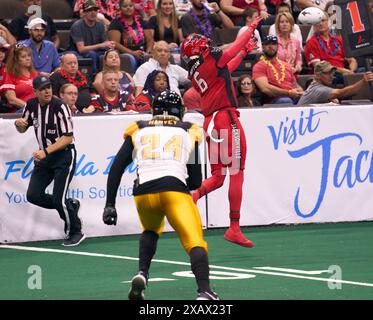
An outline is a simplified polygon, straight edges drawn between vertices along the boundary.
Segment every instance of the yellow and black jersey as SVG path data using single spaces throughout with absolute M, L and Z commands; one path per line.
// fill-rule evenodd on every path
M 137 164 L 137 177 L 134 187 L 134 195 L 166 191 L 176 191 L 189 193 L 189 190 L 199 187 L 202 179 L 201 168 L 198 155 L 198 144 L 203 140 L 203 133 L 200 127 L 192 123 L 180 121 L 177 117 L 169 116 L 156 116 L 148 121 L 138 121 L 131 124 L 125 131 L 124 136 L 125 140 L 114 161 L 109 173 L 108 182 L 108 194 L 107 203 L 114 204 L 116 193 L 120 183 L 120 179 L 124 169 L 134 160 Z

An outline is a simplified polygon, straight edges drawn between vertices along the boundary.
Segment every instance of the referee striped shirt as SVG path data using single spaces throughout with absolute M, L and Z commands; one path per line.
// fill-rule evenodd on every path
M 60 99 L 53 97 L 49 104 L 41 106 L 37 98 L 33 98 L 28 100 L 22 117 L 28 122 L 28 127 L 33 126 L 34 128 L 39 147 L 42 150 L 53 144 L 62 136 L 73 136 L 73 126 L 70 108 L 64 104 Z

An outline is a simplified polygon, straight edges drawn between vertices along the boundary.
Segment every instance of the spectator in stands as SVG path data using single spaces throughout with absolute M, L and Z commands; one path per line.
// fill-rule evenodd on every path
M 107 71 L 103 71 L 102 82 L 103 90 L 102 94 L 94 96 L 89 107 L 83 109 L 83 112 L 87 113 L 96 112 L 109 112 L 113 113 L 122 112 L 128 110 L 132 108 L 133 102 L 133 98 L 132 94 L 128 90 L 119 90 L 119 85 L 120 77 L 118 71 L 105 70 Z
M 147 77 L 142 91 L 135 99 L 133 107 L 131 109 L 139 112 L 150 111 L 152 103 L 156 95 L 167 89 L 170 89 L 170 84 L 168 75 L 164 71 L 158 70 L 153 70 Z
M 171 90 L 176 92 L 180 95 L 179 85 L 189 83 L 188 74 L 186 70 L 178 65 L 171 64 L 169 61 L 170 57 L 170 50 L 168 44 L 164 41 L 159 41 L 155 43 L 153 51 L 153 58 L 150 58 L 149 61 L 140 66 L 137 70 L 134 76 L 135 86 L 135 97 L 140 94 L 143 89 L 146 80 L 148 75 L 154 70 L 162 70 L 167 74 L 169 78 L 170 86 Z
M 74 84 L 78 89 L 79 94 L 77 99 L 76 106 L 80 112 L 91 103 L 91 98 L 87 79 L 79 69 L 77 56 L 73 52 L 69 52 L 64 54 L 61 58 L 61 67 L 52 74 L 50 78 L 52 85 L 52 90 L 54 95 L 58 96 L 61 88 L 64 84 L 69 83 Z
M 260 15 L 266 20 L 270 15 L 268 14 L 266 5 L 264 0 L 253 0 L 249 1 L 241 0 L 221 0 L 220 3 L 221 8 L 233 21 L 235 25 L 243 25 L 244 23 L 241 17 L 243 13 L 245 8 L 254 8 L 258 13 Z
M 278 39 L 278 50 L 277 57 L 282 60 L 290 64 L 294 73 L 297 74 L 302 70 L 302 58 L 301 45 L 300 41 L 293 37 L 292 38 L 292 34 L 294 29 L 294 20 L 291 14 L 287 12 L 277 14 L 275 23 L 277 39 Z
M 120 71 L 120 62 L 121 64 L 119 52 L 115 49 L 110 49 L 105 52 L 103 59 L 103 71 L 111 70 L 117 72 L 119 76 L 119 84 L 120 90 L 126 90 L 132 94 L 134 93 L 134 87 L 135 89 L 134 81 L 130 74 L 124 71 Z M 103 90 L 102 82 L 102 78 L 103 72 L 99 72 L 96 76 L 93 85 L 99 94 L 102 94 Z
M 62 85 L 59 92 L 59 95 L 61 99 L 64 103 L 66 105 L 70 108 L 71 114 L 74 115 L 80 112 L 76 107 L 76 103 L 78 98 L 78 93 L 79 95 L 78 89 L 75 85 L 70 83 L 65 83 L 67 84 Z
M 254 84 L 250 76 L 248 75 L 241 75 L 238 79 L 237 83 L 238 101 L 238 106 L 241 107 L 250 107 L 259 106 L 262 104 L 251 96 L 254 94 Z
M 150 31 L 146 30 L 145 31 L 146 25 L 142 18 L 135 14 L 133 0 L 120 0 L 120 10 L 118 18 L 114 19 L 109 26 L 108 35 L 109 39 L 113 41 L 117 50 L 122 54 L 124 54 L 128 56 L 131 62 L 131 74 L 134 74 L 138 66 L 142 64 L 144 61 L 147 47 L 150 51 L 148 47 L 150 39 Z
M 34 97 L 34 92 L 32 84 L 33 79 L 39 75 L 39 72 L 35 71 L 32 62 L 32 56 L 31 49 L 23 45 L 20 45 L 15 47 L 11 50 L 7 59 L 6 71 L 4 81 L 0 89 L 0 90 L 5 96 L 9 105 L 11 105 L 9 112 L 22 112 L 26 104 L 27 100 Z
M 28 8 L 33 5 L 37 5 L 41 7 L 43 2 L 40 0 L 23 0 L 25 10 L 23 14 L 14 18 L 11 22 L 9 26 L 9 30 L 16 39 L 17 41 L 29 39 L 29 35 L 28 31 L 25 27 L 28 23 L 29 18 L 35 13 L 28 13 Z M 53 18 L 43 13 L 41 17 L 47 23 L 47 27 L 45 37 L 46 40 L 52 41 L 57 49 L 58 49 L 60 45 L 60 41 L 55 24 L 53 21 Z
M 97 20 L 97 13 L 99 8 L 95 0 L 86 0 L 83 6 L 84 16 L 73 24 L 71 28 L 70 38 L 71 40 L 71 50 L 77 51 L 83 58 L 91 58 L 93 61 L 93 73 L 96 73 L 99 67 L 99 61 L 100 57 L 107 49 L 114 48 L 115 44 L 113 41 L 108 41 L 105 28 L 103 24 Z
M 284 5 L 288 7 L 290 11 L 291 14 L 292 10 L 291 5 L 291 0 L 265 0 L 265 4 L 267 9 L 268 14 L 270 14 L 272 18 L 273 17 L 278 13 L 279 6 L 280 7 Z
M 321 9 L 321 10 L 325 10 L 325 7 L 327 3 L 329 0 L 294 0 L 295 5 L 301 10 L 302 10 L 309 7 L 317 7 Z
M 291 32 L 291 36 L 296 39 L 300 41 L 301 47 L 303 50 L 303 39 L 301 31 L 299 25 L 294 23 L 293 27 L 293 31 Z M 276 16 L 279 14 L 286 12 L 287 12 L 292 15 L 292 13 L 290 5 L 286 3 L 283 3 L 277 6 Z M 271 35 L 276 35 L 277 31 L 276 30 L 276 26 L 274 23 L 272 26 L 271 24 L 268 34 Z M 294 21 L 294 16 L 293 19 Z
M 333 76 L 334 72 L 338 69 L 326 61 L 320 61 L 315 66 L 315 79 L 310 85 L 299 100 L 298 105 L 318 104 L 332 102 L 339 103 L 338 99 L 339 99 L 353 95 L 360 91 L 369 81 L 373 81 L 373 72 L 366 72 L 361 80 L 352 85 L 339 89 L 332 88 Z
M 97 3 L 99 7 L 98 14 L 98 16 L 101 15 L 104 17 L 99 17 L 99 20 L 103 23 L 104 19 L 110 22 L 112 20 L 116 18 L 116 14 L 119 7 L 119 0 L 96 0 Z M 83 12 L 83 7 L 85 0 L 76 0 L 75 3 L 74 8 L 74 12 L 79 13 L 80 17 Z
M 7 28 L 1 22 L 0 25 L 0 45 L 14 45 L 17 41 L 15 38 Z
M 353 73 L 357 68 L 357 62 L 355 58 L 346 58 L 343 43 L 341 37 L 331 35 L 329 28 L 329 22 L 326 12 L 324 17 L 319 24 L 314 26 L 315 34 L 307 42 L 305 48 L 305 57 L 309 66 L 314 67 L 316 63 L 323 61 L 327 61 L 337 68 L 336 76 L 339 82 L 343 82 L 342 74 L 349 73 Z
M 5 60 L 6 62 L 6 56 L 9 49 L 9 45 L 0 43 L 0 88 L 4 80 L 5 76 L 6 65 Z
M 292 104 L 297 103 L 298 100 L 303 93 L 303 89 L 297 84 L 291 65 L 277 58 L 278 44 L 278 40 L 276 36 L 271 36 L 269 35 L 263 39 L 262 43 L 263 51 L 263 55 L 258 63 L 255 64 L 253 68 L 253 79 L 258 89 L 269 98 L 264 102 L 277 103 L 287 103 Z
M 249 28 L 250 24 L 257 18 L 259 17 L 258 11 L 256 9 L 252 8 L 246 8 L 243 13 L 242 16 L 243 21 L 245 21 L 245 26 L 242 27 L 238 32 L 237 37 L 238 37 Z M 259 52 L 262 52 L 262 47 L 261 38 L 258 30 L 256 29 L 255 28 L 254 35 L 257 42 L 257 47 L 259 48 L 255 49 Z
M 336 12 L 334 12 L 334 1 L 329 1 L 325 4 L 325 8 L 323 9 L 326 13 L 328 17 L 329 21 L 329 29 L 330 33 L 334 36 L 340 35 L 340 33 L 337 27 L 341 28 L 341 24 L 339 25 L 338 25 Z M 311 39 L 315 32 L 315 30 L 314 26 L 311 26 L 309 33 L 306 40 L 307 41 Z
M 58 53 L 53 43 L 47 40 L 44 40 L 46 29 L 46 23 L 43 19 L 39 18 L 32 19 L 27 26 L 30 36 L 29 40 L 24 40 L 19 43 L 22 44 L 30 48 L 32 52 L 32 60 L 34 66 L 37 71 L 47 73 L 51 73 L 55 69 L 60 66 L 60 61 Z
M 181 18 L 181 23 L 183 36 L 185 37 L 192 33 L 198 33 L 204 35 L 209 38 L 215 40 L 214 28 L 233 28 L 234 25 L 231 19 L 221 10 L 219 6 L 216 2 L 212 2 L 207 5 L 201 0 L 189 0 L 192 6 L 188 13 L 184 14 Z
M 147 28 L 150 32 L 151 37 L 149 43 L 150 48 L 154 47 L 154 42 L 162 40 L 166 41 L 169 45 L 171 50 L 172 49 L 178 48 L 180 44 L 184 39 L 182 33 L 181 25 L 180 21 L 176 12 L 175 5 L 173 0 L 159 0 L 157 6 L 156 12 L 156 16 L 150 17 Z
M 0 43 L 0 89 L 4 81 L 6 68 L 6 57 L 9 47 L 9 45 Z M 6 100 L 1 91 L 0 93 L 0 113 L 7 113 L 9 112 L 9 108 Z
M 151 16 L 155 16 L 156 14 L 154 2 L 153 0 L 133 0 L 135 10 L 135 14 L 141 17 L 144 21 L 148 21 L 149 20 Z

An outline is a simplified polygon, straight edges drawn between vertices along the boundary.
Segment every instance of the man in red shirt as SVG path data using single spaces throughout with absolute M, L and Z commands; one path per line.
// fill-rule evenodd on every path
M 239 113 L 236 109 L 238 105 L 235 90 L 231 76 L 231 72 L 236 69 L 244 57 L 256 47 L 256 43 L 253 37 L 253 33 L 261 19 L 257 19 L 227 50 L 223 51 L 216 47 L 212 47 L 210 39 L 198 34 L 191 34 L 183 42 L 181 46 L 182 57 L 188 63 L 189 73 L 193 86 L 201 96 L 201 112 L 205 115 L 204 129 L 208 134 L 207 139 L 212 176 L 204 181 L 201 186 L 191 194 L 195 202 L 200 198 L 223 185 L 228 169 L 230 178 L 229 192 L 228 196 L 230 205 L 230 226 L 224 235 L 225 239 L 248 248 L 253 247 L 253 243 L 242 234 L 239 223 L 246 154 L 246 140 L 243 128 L 239 120 Z
M 313 69 L 316 64 L 321 61 L 328 61 L 332 66 L 336 67 L 339 74 L 352 73 L 356 70 L 358 66 L 355 58 L 346 58 L 344 47 L 341 37 L 337 36 L 333 36 L 330 32 L 329 23 L 327 13 L 320 23 L 314 26 L 315 34 L 307 41 L 304 52 L 306 60 L 308 64 Z
M 284 103 L 295 104 L 303 93 L 303 89 L 297 84 L 291 65 L 277 58 L 278 44 L 278 40 L 276 36 L 269 35 L 263 38 L 262 45 L 263 55 L 253 68 L 253 75 L 252 77 L 258 89 L 268 97 L 265 102 L 272 103 Z
M 119 76 L 118 72 L 109 70 L 107 71 L 103 71 L 103 77 L 102 81 L 104 89 L 102 95 L 97 95 L 93 97 L 89 107 L 83 109 L 83 113 L 100 112 L 110 112 L 115 113 L 129 110 L 128 107 L 133 105 L 133 97 L 131 93 L 125 90 L 121 91 L 119 89 Z

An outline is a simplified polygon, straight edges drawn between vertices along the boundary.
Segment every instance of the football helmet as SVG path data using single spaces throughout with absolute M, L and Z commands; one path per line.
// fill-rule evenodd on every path
M 187 63 L 192 59 L 198 58 L 205 50 L 212 46 L 212 42 L 209 38 L 205 36 L 200 34 L 193 33 L 191 34 L 185 38 L 181 45 L 181 55 L 184 61 Z
M 156 115 L 170 115 L 178 117 L 181 120 L 183 117 L 185 109 L 181 96 L 177 93 L 171 90 L 165 90 L 156 96 L 152 104 L 152 112 L 153 116 Z

